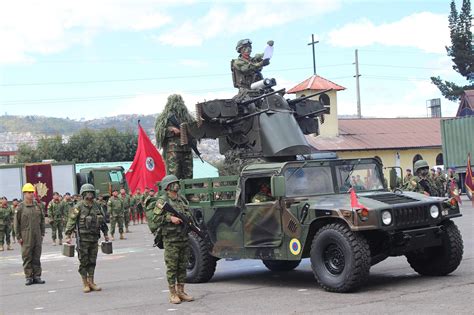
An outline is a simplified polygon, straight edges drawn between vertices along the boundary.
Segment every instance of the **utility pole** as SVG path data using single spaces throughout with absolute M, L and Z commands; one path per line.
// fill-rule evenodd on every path
M 312 39 L 311 43 L 306 44 L 312 46 L 313 62 L 313 74 L 316 75 L 316 66 L 315 49 L 315 44 L 319 43 L 319 41 L 315 41 L 314 38 L 314 34 L 312 34 Z
M 357 116 L 360 120 L 362 118 L 361 113 L 361 107 L 360 94 L 360 90 L 359 77 L 361 76 L 359 73 L 358 53 L 358 52 L 357 48 L 355 51 L 355 59 L 356 75 L 354 76 L 356 79 L 356 84 L 357 102 Z

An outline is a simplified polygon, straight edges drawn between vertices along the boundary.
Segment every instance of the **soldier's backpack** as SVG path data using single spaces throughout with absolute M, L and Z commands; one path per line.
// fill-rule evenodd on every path
M 153 211 L 155 207 L 157 198 L 155 197 L 150 197 L 145 200 L 145 212 L 149 229 L 154 235 L 158 228 L 158 224 L 156 222 L 155 215 Z

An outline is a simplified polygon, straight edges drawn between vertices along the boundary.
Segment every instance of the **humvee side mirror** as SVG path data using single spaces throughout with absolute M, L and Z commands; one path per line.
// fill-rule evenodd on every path
M 277 197 L 281 197 L 285 196 L 286 192 L 286 186 L 285 177 L 283 176 L 272 176 L 271 179 L 271 190 L 272 196 Z

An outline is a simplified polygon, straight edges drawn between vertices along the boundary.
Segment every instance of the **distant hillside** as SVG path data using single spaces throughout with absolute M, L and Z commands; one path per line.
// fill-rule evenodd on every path
M 149 132 L 153 131 L 156 115 L 123 115 L 83 121 L 78 121 L 65 118 L 60 118 L 37 116 L 19 116 L 5 115 L 0 117 L 0 133 L 24 133 L 29 132 L 33 134 L 44 135 L 70 135 L 83 128 L 89 128 L 94 130 L 108 128 L 115 128 L 120 131 L 132 131 L 136 132 L 137 128 L 137 121 L 140 120 L 143 128 Z

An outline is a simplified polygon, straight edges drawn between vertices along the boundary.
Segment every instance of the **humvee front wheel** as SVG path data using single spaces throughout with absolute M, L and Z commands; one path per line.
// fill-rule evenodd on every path
M 421 275 L 432 276 L 444 276 L 456 270 L 462 260 L 463 250 L 463 241 L 459 230 L 455 224 L 450 219 L 442 224 L 442 228 L 444 232 L 442 236 L 442 245 L 440 246 L 427 248 L 410 252 L 406 254 L 407 261 L 414 270 Z
M 279 272 L 290 271 L 294 269 L 300 264 L 301 260 L 290 261 L 280 260 L 262 260 L 263 263 L 269 270 Z
M 187 272 L 186 281 L 189 283 L 200 283 L 207 282 L 213 277 L 216 267 L 217 259 L 210 254 L 210 249 L 208 243 L 200 237 L 194 233 L 189 234 L 190 255 L 188 264 L 187 268 Z
M 361 235 L 351 231 L 344 223 L 333 223 L 322 227 L 315 235 L 312 244 L 310 253 L 312 270 L 318 283 L 326 290 L 332 292 L 345 292 L 352 291 L 362 285 L 368 278 L 370 267 L 370 250 L 366 239 Z

